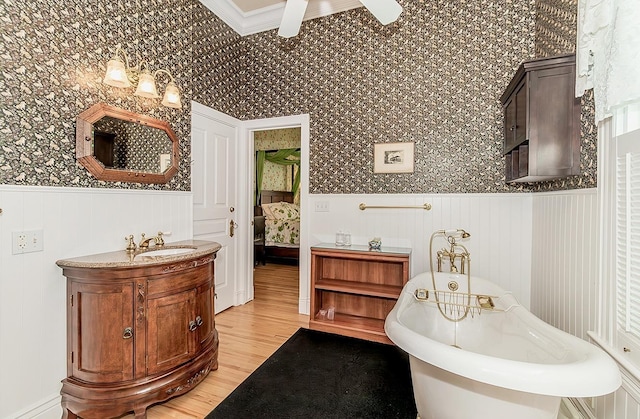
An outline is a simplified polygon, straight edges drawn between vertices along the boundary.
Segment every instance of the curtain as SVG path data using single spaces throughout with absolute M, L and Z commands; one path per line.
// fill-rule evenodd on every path
M 300 184 L 300 149 L 282 149 L 274 152 L 270 152 L 268 153 L 263 150 L 259 150 L 257 153 L 256 164 L 256 193 L 255 204 L 257 205 L 260 199 L 264 169 L 264 164 L 265 160 L 271 163 L 288 166 L 293 165 L 296 167 L 295 175 L 293 180 L 292 191 L 294 197 L 296 195 Z
M 596 124 L 611 115 L 614 109 L 640 100 L 640 0 L 578 0 L 578 27 L 576 61 L 577 78 L 576 83 L 576 97 L 582 96 L 585 90 L 593 88 L 596 107 Z
M 260 150 L 257 152 L 256 165 L 256 193 L 254 205 L 258 205 L 260 201 L 260 197 L 264 170 L 265 152 L 264 150 Z

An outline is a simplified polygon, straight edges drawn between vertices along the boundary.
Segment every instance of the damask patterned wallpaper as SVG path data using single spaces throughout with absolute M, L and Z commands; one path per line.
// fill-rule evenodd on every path
M 384 28 L 363 8 L 303 23 L 300 35 L 288 41 L 278 37 L 275 30 L 241 38 L 196 0 L 30 1 L 5 0 L 0 5 L 3 68 L 0 74 L 0 145 L 0 184 L 136 188 L 186 190 L 190 189 L 190 99 L 243 119 L 310 113 L 311 121 L 310 192 L 315 193 L 409 193 L 492 192 L 578 188 L 595 186 L 595 139 L 595 131 L 584 111 L 583 175 L 547 184 L 513 186 L 504 184 L 502 154 L 501 111 L 498 99 L 521 60 L 573 51 L 575 0 L 527 0 L 518 2 L 445 0 L 399 0 L 405 9 L 398 22 Z M 182 159 L 179 173 L 166 185 L 117 184 L 95 181 L 75 160 L 75 116 L 99 101 L 169 121 L 179 139 Z M 134 97 L 131 92 L 105 86 L 100 82 L 109 58 L 119 43 L 126 43 L 129 56 L 141 55 L 153 68 L 168 67 L 182 92 L 183 110 L 161 107 L 156 101 Z M 414 174 L 373 174 L 373 143 L 415 141 L 416 167 Z
M 22 185 L 134 188 L 190 190 L 190 141 L 190 102 L 193 96 L 193 18 L 194 1 L 172 0 L 118 0 L 114 1 L 76 0 L 67 1 L 45 0 L 20 1 L 6 0 L 0 2 L 2 71 L 0 75 L 0 99 L 3 111 L 0 115 L 0 183 Z M 181 169 L 167 185 L 145 185 L 96 181 L 85 169 L 75 162 L 75 119 L 78 114 L 98 102 L 102 102 L 169 122 L 180 141 Z M 179 110 L 164 107 L 156 100 L 134 97 L 132 89 L 116 89 L 101 83 L 108 60 L 114 55 L 117 44 L 123 45 L 134 64 L 138 62 L 136 55 L 147 61 L 152 69 L 165 68 L 171 72 L 181 92 L 183 108 Z M 158 86 L 162 93 L 168 80 L 160 75 Z
M 577 10 L 578 0 L 536 0 L 536 57 L 546 57 L 568 53 L 575 52 L 577 29 Z
M 217 110 L 241 119 L 245 113 L 243 109 L 245 105 L 244 96 L 248 94 L 246 82 L 247 74 L 246 40 L 237 34 L 197 0 L 193 0 L 193 36 L 192 40 L 193 58 L 193 100 Z
M 499 98 L 521 61 L 536 57 L 537 51 L 543 49 L 550 54 L 573 52 L 576 8 L 565 0 L 545 0 L 538 6 L 535 1 L 500 2 L 491 0 L 466 1 L 458 0 L 411 1 L 403 0 L 404 11 L 399 20 L 384 28 L 363 8 L 303 23 L 300 36 L 290 40 L 279 39 L 274 31 L 247 37 L 247 92 L 244 118 L 261 118 L 309 112 L 311 118 L 310 171 L 310 192 L 315 193 L 423 193 L 490 192 L 565 189 L 595 186 L 595 143 L 589 141 L 583 146 L 582 175 L 557 181 L 531 185 L 505 185 L 502 152 L 502 116 Z M 415 172 L 411 174 L 373 174 L 373 143 L 415 141 Z M 548 23 L 552 29 L 546 32 L 541 29 Z M 550 17 L 538 16 L 548 12 Z

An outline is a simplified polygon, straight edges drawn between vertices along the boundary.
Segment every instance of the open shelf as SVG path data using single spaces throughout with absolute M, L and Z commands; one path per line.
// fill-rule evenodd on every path
M 402 289 L 402 286 L 398 285 L 377 284 L 331 279 L 321 279 L 316 282 L 315 287 L 316 289 L 339 292 L 346 293 L 372 296 L 386 298 L 397 299 Z
M 350 315 L 336 312 L 334 320 L 322 319 L 315 318 L 309 321 L 311 329 L 323 331 L 361 338 L 364 331 L 367 335 L 367 339 L 385 343 L 391 343 L 384 331 L 384 319 L 379 319 Z
M 393 307 L 409 277 L 409 261 L 411 249 L 394 248 L 386 253 L 384 248 L 380 251 L 373 252 L 366 248 L 339 248 L 329 244 L 322 244 L 311 248 L 311 313 L 309 324 L 311 329 L 334 333 L 391 344 L 384 331 L 384 324 L 386 317 Z M 332 306 L 335 311 L 335 319 L 316 318 L 320 309 L 327 309 Z

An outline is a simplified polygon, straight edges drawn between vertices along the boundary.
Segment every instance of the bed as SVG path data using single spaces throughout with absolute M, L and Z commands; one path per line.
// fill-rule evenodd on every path
M 265 241 L 264 246 L 264 251 L 266 259 L 275 263 L 298 264 L 299 258 L 299 233 L 300 227 L 299 206 L 293 203 L 294 198 L 292 192 L 262 190 L 261 195 L 260 207 L 258 205 L 253 213 L 257 216 L 264 216 L 265 231 L 264 234 Z

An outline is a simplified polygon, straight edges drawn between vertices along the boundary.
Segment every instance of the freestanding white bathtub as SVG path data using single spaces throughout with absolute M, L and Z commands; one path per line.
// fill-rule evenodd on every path
M 510 418 L 527 419 L 556 418 L 562 397 L 588 397 L 611 393 L 621 385 L 621 377 L 618 367 L 606 353 L 592 344 L 553 327 L 539 319 L 519 304 L 513 296 L 489 281 L 471 276 L 471 289 L 472 293 L 494 296 L 495 310 L 483 310 L 458 322 L 453 322 L 444 318 L 435 303 L 418 300 L 415 296 L 416 289 L 433 289 L 431 273 L 427 271 L 411 279 L 404 288 L 395 306 L 386 318 L 385 331 L 390 339 L 409 354 L 415 400 L 420 419 Z M 436 289 L 445 289 L 450 281 L 455 281 L 461 286 L 458 291 L 467 292 L 467 275 L 435 273 Z

